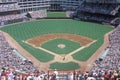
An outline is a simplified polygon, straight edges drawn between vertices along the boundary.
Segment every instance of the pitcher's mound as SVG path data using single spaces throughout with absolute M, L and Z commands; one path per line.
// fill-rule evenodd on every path
M 62 49 L 66 47 L 66 45 L 64 44 L 58 44 L 57 47 Z

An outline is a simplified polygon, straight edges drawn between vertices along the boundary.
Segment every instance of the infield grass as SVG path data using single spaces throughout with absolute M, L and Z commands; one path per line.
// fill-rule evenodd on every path
M 71 52 L 72 51 L 76 50 L 76 49 L 81 47 L 79 43 L 65 39 L 61 38 L 56 39 L 52 40 L 51 40 L 41 45 L 41 47 L 42 47 L 55 53 L 60 54 L 67 54 Z M 61 47 L 58 46 L 62 45 L 61 46 Z M 62 46 L 63 44 L 63 48 Z

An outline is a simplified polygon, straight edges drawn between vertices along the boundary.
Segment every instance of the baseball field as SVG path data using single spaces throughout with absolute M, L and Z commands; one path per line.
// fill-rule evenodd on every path
M 27 51 L 28 57 L 23 54 L 27 54 L 24 52 L 24 53 L 19 50 L 20 53 L 24 56 L 31 60 L 33 59 L 29 56 L 30 55 L 32 55 L 35 59 L 39 61 L 39 63 L 37 64 L 35 63 L 36 65 L 41 67 L 41 69 L 44 65 L 45 69 L 53 69 L 66 70 L 81 69 L 88 65 L 89 65 L 89 60 L 101 46 L 104 42 L 104 35 L 109 32 L 113 29 L 111 26 L 94 23 L 79 21 L 68 19 L 44 19 L 40 20 L 28 22 L 17 24 L 11 25 L 1 28 L 0 29 L 1 30 L 7 33 L 11 37 L 26 51 Z M 13 44 L 15 44 L 14 41 Z

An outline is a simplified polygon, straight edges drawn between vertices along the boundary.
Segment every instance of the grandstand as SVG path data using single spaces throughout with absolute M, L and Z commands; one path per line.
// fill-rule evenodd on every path
M 71 16 L 76 19 L 77 18 L 80 20 L 90 21 L 102 23 L 108 23 L 113 25 L 116 26 L 120 23 L 119 22 L 115 24 L 114 23 L 117 17 L 118 18 L 119 17 L 118 13 L 119 14 L 120 7 L 119 3 L 109 3 L 103 2 L 105 3 L 97 2 L 83 2 L 77 9 L 75 13 L 73 15 L 75 16 Z
M 0 80 L 120 80 L 120 0 L 0 0 Z

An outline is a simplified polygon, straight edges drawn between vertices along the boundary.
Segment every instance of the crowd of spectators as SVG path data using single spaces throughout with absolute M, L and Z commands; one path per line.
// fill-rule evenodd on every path
M 11 4 L 0 4 L 0 12 L 8 11 L 15 10 L 19 9 L 20 8 L 18 4 L 17 3 L 13 3 Z
M 44 72 L 36 68 L 32 62 L 28 60 L 24 60 L 20 57 L 16 55 L 18 54 L 13 53 L 14 48 L 12 48 L 6 40 L 2 32 L 0 32 L 0 80 L 8 80 L 5 78 L 9 78 L 9 80 L 20 80 L 18 79 L 14 79 L 12 78 L 20 77 L 20 76 L 25 78 L 25 75 L 26 77 L 27 75 L 26 79 L 27 78 L 31 78 L 29 77 L 28 76 L 32 75 L 34 74 L 32 73 L 36 73 L 38 76 L 44 73 Z M 38 80 L 36 79 L 35 79 L 33 80 Z M 24 78 L 23 80 L 25 80 Z M 29 80 L 31 79 L 27 79 Z
M 12 13 L 14 14 L 4 15 L 0 15 L 0 26 L 4 26 L 5 25 L 19 22 L 27 21 L 31 18 L 25 15 L 27 14 L 25 13 L 20 14 L 16 14 Z M 38 19 L 47 17 L 47 13 L 46 10 L 38 10 L 40 11 L 35 11 L 29 12 L 30 15 L 32 19 Z
M 116 18 L 109 23 L 115 26 L 119 25 L 120 23 L 120 18 Z
M 113 3 L 101 3 L 95 2 L 97 3 L 91 2 L 83 2 L 76 10 L 76 11 L 72 17 L 76 19 L 77 17 L 77 20 L 84 20 L 97 22 L 102 23 L 106 23 L 111 24 L 111 21 L 112 21 L 116 18 L 118 18 L 118 15 L 116 15 L 120 13 L 119 11 L 120 7 L 120 5 L 119 4 Z M 118 23 L 119 22 L 113 22 L 115 23 L 111 25 L 113 25 L 116 26 Z
M 18 4 L 16 1 L 13 1 L 13 2 L 5 2 L 5 3 L 0 3 L 0 12 L 1 14 L 0 14 L 0 26 L 3 26 L 8 24 L 16 23 L 16 22 L 21 22 L 29 19 L 25 15 L 22 14 L 17 14 L 17 11 L 15 12 L 15 10 L 18 10 L 20 8 Z M 7 13 L 9 13 L 8 15 Z M 6 15 L 7 14 L 7 15 Z
M 45 10 L 38 10 L 40 11 L 35 11 L 29 12 L 30 16 L 34 19 L 38 19 L 36 18 L 40 19 L 38 18 L 43 18 L 47 17 L 47 11 Z
M 102 23 L 100 22 L 109 23 L 113 20 L 114 20 L 114 17 L 101 15 L 96 14 L 95 13 L 93 17 L 93 14 L 81 12 L 82 13 L 78 15 L 78 19 L 79 18 L 82 20 L 92 21 L 97 22 L 99 22 Z
M 4 15 L 0 16 L 0 26 L 1 26 L 14 23 L 19 22 L 25 21 L 29 19 L 23 14 L 11 14 L 9 15 Z
M 81 4 L 81 6 L 79 6 L 78 10 L 89 12 L 94 13 L 99 13 L 103 14 L 114 15 L 111 13 L 119 7 L 120 6 L 115 3 L 106 3 L 108 4 L 104 3 L 97 3 L 91 2 L 93 3 L 87 2 L 83 2 L 85 3 Z
M 25 15 L 23 14 L 10 14 L 12 15 L 8 15 L 0 16 L 0 22 L 5 21 L 12 20 L 16 19 L 25 18 Z
M 3 15 L 0 14 L 0 26 L 4 26 L 5 25 L 14 23 L 19 22 L 25 21 L 30 19 L 29 18 L 25 16 L 27 15 L 25 14 L 15 14 L 18 12 L 15 13 L 14 11 L 20 9 L 20 8 L 17 2 L 10 2 L 12 3 L 6 2 L 8 3 L 1 3 L 0 6 L 0 11 L 2 14 Z M 35 11 L 29 12 L 32 18 L 34 19 L 38 18 L 42 18 L 47 17 L 47 13 L 46 10 L 38 10 L 40 11 Z M 3 13 L 5 13 L 9 12 L 10 10 L 11 14 L 6 15 Z M 13 11 L 13 14 L 12 12 Z

